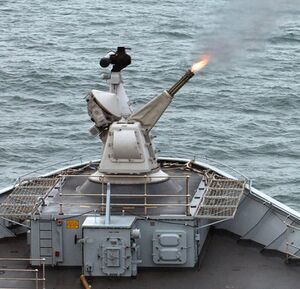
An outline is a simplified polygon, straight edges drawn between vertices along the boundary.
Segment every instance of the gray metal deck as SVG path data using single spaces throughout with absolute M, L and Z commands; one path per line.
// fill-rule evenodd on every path
M 148 215 L 171 214 L 185 215 L 187 207 L 197 188 L 202 178 L 199 174 L 191 171 L 185 171 L 175 168 L 169 168 L 165 170 L 171 175 L 169 180 L 163 182 L 152 184 L 137 184 L 133 185 L 127 184 L 120 185 L 116 184 L 111 184 L 111 201 L 112 213 L 120 214 L 125 213 L 137 215 Z M 62 203 L 62 210 L 64 214 L 81 214 L 91 210 L 99 210 L 104 209 L 106 197 L 106 184 L 91 182 L 87 177 L 94 171 L 86 171 L 79 175 L 68 175 L 64 176 L 64 181 L 61 189 L 54 189 L 45 200 L 46 206 L 43 207 L 43 214 L 56 214 L 60 211 L 59 204 Z M 185 198 L 188 194 L 188 199 Z
M 260 254 L 262 248 L 277 250 L 286 254 L 287 240 L 293 245 L 294 255 L 298 255 L 298 220 L 296 215 L 292 211 L 286 216 L 285 207 L 254 189 L 245 193 L 234 220 L 224 222 L 217 226 L 241 235 L 240 239 L 252 239 L 264 245 L 254 245 L 245 241 L 239 242 L 237 237 L 224 231 L 215 231 L 207 245 L 207 249 L 202 259 L 200 268 L 188 269 L 139 269 L 137 279 L 125 278 L 116 279 L 102 278 L 94 278 L 89 281 L 94 288 L 167 288 L 177 289 L 185 287 L 207 289 L 221 288 L 228 289 L 255 289 L 259 288 L 266 289 L 294 289 L 299 288 L 300 278 L 300 266 L 286 265 L 283 258 L 288 255 L 268 254 Z M 70 288 L 74 289 L 81 288 L 79 277 L 81 273 L 81 267 L 72 268 L 68 267 L 49 267 L 46 274 L 47 282 L 47 288 Z M 0 240 L 0 257 L 29 258 L 29 249 L 24 235 L 16 238 L 8 238 Z M 1 281 L 1 278 L 13 276 L 12 272 L 5 270 L 10 268 L 31 269 L 28 262 L 0 261 L 0 288 L 35 288 L 34 282 Z M 86 177 L 72 176 L 65 183 L 65 192 L 81 194 L 78 188 L 86 179 Z M 52 200 L 58 197 L 56 188 L 47 197 L 49 203 L 43 210 L 58 211 L 58 204 L 54 202 L 50 204 Z M 78 206 L 83 200 L 77 199 L 77 205 L 68 209 L 67 214 L 86 212 L 87 208 Z M 190 186 L 190 193 L 192 196 L 201 177 L 197 174 L 192 174 Z M 184 178 L 178 188 L 178 192 L 183 192 Z M 169 170 L 174 171 L 178 170 L 178 174 L 182 174 L 182 170 L 174 166 Z M 28 273 L 21 272 L 16 276 L 26 278 Z M 87 172 L 79 170 L 78 174 Z M 74 200 L 77 196 L 69 196 Z M 151 189 L 148 193 L 155 194 Z M 84 202 L 88 200 L 85 195 Z M 265 200 L 270 200 L 266 204 Z M 124 191 L 125 196 L 128 192 Z
M 136 279 L 128 278 L 111 279 L 107 278 L 94 278 L 89 280 L 92 288 L 129 289 L 166 289 L 170 288 L 175 289 L 179 288 L 200 289 L 255 289 L 259 288 L 266 289 L 295 289 L 299 288 L 300 276 L 300 266 L 286 265 L 283 258 L 277 255 L 267 254 L 260 253 L 261 247 L 252 243 L 239 242 L 236 237 L 223 231 L 216 231 L 211 234 L 210 239 L 207 244 L 207 249 L 202 259 L 201 267 L 187 270 L 171 269 L 146 269 L 140 270 Z M 82 288 L 79 279 L 81 272 L 81 268 L 50 268 L 46 269 L 46 288 L 54 289 L 76 289 Z M 29 257 L 29 250 L 24 235 L 16 238 L 0 240 L 0 257 Z M 23 282 L 22 284 L 14 282 L 0 281 L 0 288 L 19 287 L 30 288 L 34 288 L 34 283 Z M 9 266 L 21 268 L 30 268 L 27 263 L 11 262 Z M 3 277 L 9 274 L 1 271 L 1 267 L 9 265 L 0 261 L 0 276 Z

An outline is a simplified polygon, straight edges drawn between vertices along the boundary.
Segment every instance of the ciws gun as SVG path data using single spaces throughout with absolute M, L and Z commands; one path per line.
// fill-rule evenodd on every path
M 112 69 L 108 79 L 110 86 L 110 92 L 104 92 L 93 89 L 87 98 L 88 104 L 88 112 L 92 120 L 95 124 L 95 135 L 99 134 L 104 146 L 101 160 L 96 177 L 104 176 L 107 178 L 110 174 L 125 175 L 146 175 L 153 181 L 160 181 L 168 177 L 165 173 L 160 170 L 150 132 L 172 101 L 175 95 L 194 75 L 193 66 L 170 88 L 151 100 L 135 112 L 131 111 L 125 91 L 122 86 L 121 71 L 131 63 L 131 59 L 124 47 L 118 47 L 117 51 L 108 53 L 105 57 L 100 60 L 100 67 L 107 67 L 112 64 Z M 118 179 L 110 180 L 110 182 L 124 182 L 124 177 Z M 127 182 L 137 182 L 141 179 L 135 180 L 129 177 Z

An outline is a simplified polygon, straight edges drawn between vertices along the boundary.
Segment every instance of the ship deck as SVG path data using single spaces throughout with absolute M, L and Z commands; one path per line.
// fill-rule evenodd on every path
M 175 289 L 184 287 L 207 289 L 241 289 L 255 289 L 259 288 L 268 289 L 292 289 L 299 288 L 300 267 L 285 263 L 284 255 L 276 252 L 266 250 L 262 251 L 263 247 L 255 243 L 241 241 L 237 236 L 222 230 L 212 230 L 207 240 L 199 266 L 192 269 L 180 268 L 139 268 L 137 278 L 99 278 L 95 277 L 88 280 L 93 288 L 108 288 L 113 289 L 122 288 L 126 289 L 151 288 Z M 0 288 L 39 288 L 43 288 L 41 280 L 37 287 L 35 281 L 26 281 L 25 279 L 30 278 L 34 279 L 36 268 L 32 268 L 26 260 L 16 262 L 16 258 L 30 258 L 30 253 L 25 234 L 12 238 L 0 239 Z M 86 196 L 82 196 L 81 185 L 89 178 L 83 175 L 94 173 L 92 168 L 88 167 L 84 171 L 73 172 L 65 176 L 63 187 L 64 193 L 75 195 L 65 196 L 63 200 L 67 205 L 63 207 L 65 215 L 84 212 L 88 209 L 83 203 L 94 203 L 96 198 L 102 203 L 101 196 L 96 196 L 100 191 L 93 184 L 84 187 Z M 82 288 L 79 278 L 82 271 L 81 267 L 46 267 L 46 288 L 64 289 L 73 288 L 71 289 Z M 201 175 L 188 169 L 174 166 L 166 169 L 172 171 L 174 175 L 190 174 L 189 183 L 189 193 L 191 198 L 201 180 Z M 58 205 L 60 201 L 58 188 L 54 188 L 47 196 L 47 205 L 43 207 L 43 212 L 55 213 L 60 209 Z M 185 177 L 177 180 L 173 192 L 184 195 L 186 191 L 184 187 Z M 160 206 L 156 208 L 147 207 L 147 214 L 159 214 Z M 147 192 L 151 194 L 161 194 L 155 189 L 158 187 L 149 185 Z M 116 186 L 111 190 L 117 194 L 124 194 L 124 200 L 129 192 L 125 190 L 118 191 Z M 185 206 L 175 207 L 170 212 L 177 213 L 180 208 L 180 213 L 184 213 Z M 143 214 L 145 207 L 141 212 L 138 206 L 133 209 L 137 214 Z M 183 203 L 175 196 L 171 196 L 172 202 Z M 137 190 L 133 193 L 144 192 L 142 186 L 136 186 Z M 158 203 L 163 200 L 156 195 L 152 201 Z M 99 207 L 98 203 L 89 207 Z M 118 202 L 119 195 L 114 201 Z M 94 193 L 96 197 L 88 195 Z M 15 281 L 16 277 L 22 280 Z M 136 201 L 131 198 L 130 202 Z M 74 207 L 69 205 L 75 203 Z M 7 258 L 12 258 L 8 262 Z
M 268 253 L 268 254 L 261 253 L 261 248 L 258 244 L 251 243 L 239 242 L 237 237 L 224 231 L 220 231 L 216 230 L 211 233 L 206 244 L 206 249 L 203 254 L 200 266 L 192 269 L 145 269 L 139 270 L 138 275 L 135 279 L 131 278 L 92 278 L 87 280 L 93 288 L 127 289 L 125 288 L 136 289 L 171 288 L 173 289 L 186 287 L 192 289 L 210 289 L 214 288 L 223 289 L 255 289 L 259 288 L 270 289 L 292 289 L 299 288 L 299 282 L 300 266 L 286 265 L 282 255 Z M 82 288 L 79 278 L 81 271 L 81 267 L 56 267 L 58 268 L 46 267 L 46 288 L 64 289 L 73 288 L 71 289 Z M 26 242 L 26 235 L 15 238 L 0 240 L 0 257 L 21 258 L 29 257 L 29 248 Z M 30 269 L 29 263 L 25 261 L 21 262 L 11 261 L 10 263 L 2 261 L 0 263 L 0 278 L 16 276 L 16 273 L 3 271 L 1 270 L 9 268 Z M 27 281 L 4 281 L 0 280 L 0 288 L 35 288 L 35 283 Z M 20 272 L 18 278 L 26 277 L 26 273 Z
M 140 176 L 140 183 L 118 184 L 110 184 L 111 195 L 111 210 L 113 214 L 117 214 L 152 215 L 170 214 L 177 215 L 185 215 L 187 206 L 194 195 L 202 178 L 198 173 L 182 168 L 166 168 L 162 169 L 170 176 L 168 180 L 160 182 L 148 183 L 147 177 Z M 63 213 L 66 215 L 77 214 L 81 214 L 89 210 L 99 210 L 104 212 L 106 200 L 107 188 L 107 184 L 101 181 L 97 182 L 91 181 L 89 178 L 95 171 L 88 169 L 78 174 L 64 176 L 64 180 L 61 188 L 51 192 L 46 200 L 47 206 L 43 207 L 43 214 L 57 214 L 59 211 L 59 204 L 62 204 Z M 126 178 L 130 179 L 131 175 Z
M 75 167 L 70 167 L 41 178 L 29 178 L 21 180 L 14 189 L 6 192 L 0 196 L 0 214 L 10 219 L 17 219 L 22 220 L 29 219 L 33 215 L 46 216 L 69 215 L 81 215 L 94 212 L 104 214 L 105 210 L 108 185 L 110 183 L 110 200 L 111 213 L 118 215 L 130 214 L 140 216 L 179 215 L 188 216 L 195 211 L 211 176 L 215 174 L 212 170 L 184 161 L 168 161 L 160 160 L 161 170 L 169 176 L 164 179 L 156 179 L 152 176 L 142 175 L 136 176 L 128 175 L 120 177 L 116 175 L 105 176 L 105 178 L 94 176 L 99 163 L 93 162 Z M 212 201 L 214 194 L 210 197 L 201 215 L 213 215 L 218 204 L 224 218 L 233 216 L 240 198 L 236 193 L 242 193 L 243 189 L 236 186 L 241 184 L 231 184 L 232 180 L 225 180 L 222 185 L 220 180 L 215 180 L 218 189 L 216 199 Z M 218 194 L 227 194 L 225 198 L 221 199 Z M 214 186 L 212 186 L 213 193 L 215 193 Z M 212 212 L 207 210 L 212 207 Z

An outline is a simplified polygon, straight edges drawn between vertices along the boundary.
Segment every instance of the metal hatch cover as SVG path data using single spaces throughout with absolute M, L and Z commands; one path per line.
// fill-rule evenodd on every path
M 194 216 L 198 218 L 214 219 L 217 220 L 234 218 L 236 211 L 242 196 L 244 192 L 246 181 L 244 180 L 238 180 L 223 178 L 216 178 L 213 176 L 208 178 L 208 182 L 201 201 L 196 211 Z

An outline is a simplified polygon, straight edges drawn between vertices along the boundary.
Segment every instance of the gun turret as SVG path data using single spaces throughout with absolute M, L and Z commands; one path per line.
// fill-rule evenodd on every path
M 105 135 L 103 154 L 97 173 L 93 176 L 93 181 L 97 182 L 100 176 L 108 177 L 110 174 L 114 174 L 123 176 L 121 179 L 115 178 L 109 182 L 124 182 L 124 175 L 147 175 L 149 182 L 161 181 L 168 177 L 165 173 L 161 171 L 157 159 L 156 153 L 149 132 L 159 119 L 163 113 L 172 101 L 175 94 L 194 76 L 194 72 L 206 65 L 208 60 L 201 61 L 194 65 L 170 88 L 164 91 L 158 96 L 151 100 L 136 112 L 132 114 L 128 117 L 118 111 L 114 112 L 110 106 L 106 105 L 105 99 L 103 93 L 100 105 L 105 111 L 109 111 L 114 118 L 103 122 L 103 117 L 97 110 L 93 116 L 97 126 L 106 128 Z M 129 178 L 126 182 L 138 182 L 138 179 Z M 126 64 L 124 60 L 122 55 L 120 64 Z M 104 59 L 110 59 L 112 64 L 114 59 L 108 57 Z M 109 104 L 113 106 L 112 100 Z M 107 64 L 103 59 L 104 65 Z

